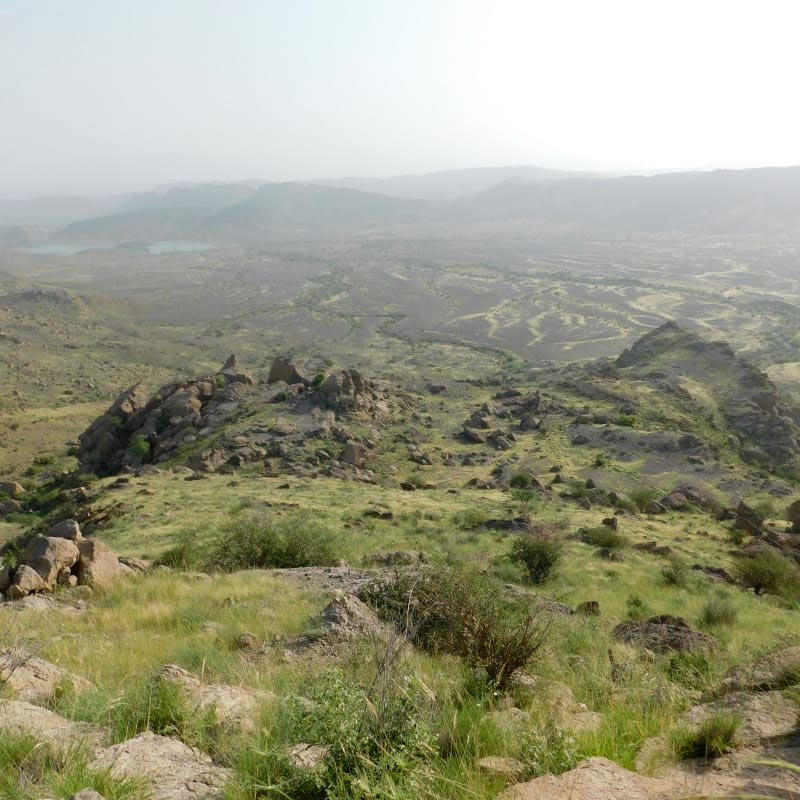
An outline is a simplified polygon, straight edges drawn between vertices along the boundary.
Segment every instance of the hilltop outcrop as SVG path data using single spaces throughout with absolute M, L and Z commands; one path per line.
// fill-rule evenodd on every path
M 687 379 L 700 382 L 712 397 L 744 460 L 751 463 L 774 467 L 783 467 L 795 464 L 800 453 L 800 432 L 798 428 L 798 411 L 787 403 L 767 375 L 737 353 L 726 342 L 710 342 L 672 322 L 668 322 L 643 337 L 618 357 L 614 365 L 625 373 L 647 379 L 658 388 L 687 400 L 691 399 L 691 391 L 682 385 Z
M 292 463 L 325 464 L 331 475 L 344 476 L 342 465 L 361 468 L 369 458 L 369 447 L 339 422 L 349 419 L 373 421 L 409 407 L 410 400 L 352 368 L 335 371 L 311 383 L 302 370 L 285 357 L 275 359 L 265 381 L 257 381 L 231 356 L 217 374 L 169 383 L 150 395 L 139 383 L 124 392 L 79 438 L 78 456 L 82 470 L 102 476 L 181 458 L 198 471 L 213 471 L 223 467 L 234 467 L 268 458 L 279 458 Z M 336 446 L 320 442 L 314 455 L 298 452 L 308 439 L 332 440 Z M 258 417 L 271 408 L 286 415 L 270 423 L 260 421 Z

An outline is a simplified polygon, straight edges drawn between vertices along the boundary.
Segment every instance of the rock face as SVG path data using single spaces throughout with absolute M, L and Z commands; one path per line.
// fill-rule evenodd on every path
M 800 533 L 800 500 L 797 500 L 789 506 L 787 513 L 787 517 L 792 526 L 791 529 L 793 533 Z
M 214 765 L 209 756 L 175 739 L 146 732 L 131 739 L 100 751 L 90 764 L 90 768 L 96 770 L 109 770 L 112 776 L 122 778 L 144 778 L 151 787 L 150 800 L 198 800 L 221 797 L 221 790 L 230 774 L 226 769 Z
M 625 621 L 616 626 L 612 632 L 614 638 L 625 643 L 643 647 L 658 653 L 673 651 L 693 652 L 698 650 L 709 649 L 715 647 L 715 641 L 711 636 L 691 628 L 683 618 L 669 615 L 661 615 L 642 621 Z
M 286 357 L 277 357 L 272 363 L 268 377 L 268 383 L 272 384 L 281 382 L 290 385 L 300 384 L 307 385 L 311 382 L 296 365 L 293 364 L 290 358 Z

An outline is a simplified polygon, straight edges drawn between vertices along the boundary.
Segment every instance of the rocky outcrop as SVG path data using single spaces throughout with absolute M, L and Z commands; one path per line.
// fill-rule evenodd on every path
M 294 364 L 290 358 L 286 357 L 279 357 L 273 360 L 268 377 L 268 383 L 272 384 L 281 382 L 290 385 L 301 384 L 306 385 L 310 385 L 310 380 L 299 367 Z
M 20 736 L 29 736 L 50 745 L 62 752 L 68 752 L 80 746 L 99 747 L 105 745 L 106 733 L 85 723 L 72 721 L 44 708 L 19 700 L 0 700 L 0 732 Z
M 78 523 L 74 520 L 65 520 L 53 527 L 47 535 L 35 534 L 27 543 L 15 567 L 7 565 L 0 569 L 0 594 L 9 600 L 18 600 L 32 594 L 54 590 L 57 586 L 74 587 L 80 585 L 94 588 L 108 588 L 121 573 L 120 564 L 115 554 L 100 540 L 83 537 Z

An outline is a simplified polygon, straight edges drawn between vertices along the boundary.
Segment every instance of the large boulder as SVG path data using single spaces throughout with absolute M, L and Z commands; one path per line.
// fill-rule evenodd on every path
M 278 357 L 273 360 L 267 380 L 270 384 L 283 382 L 289 385 L 301 384 L 305 385 L 309 385 L 310 381 L 306 375 L 287 357 Z
M 37 571 L 23 563 L 15 569 L 12 583 L 5 593 L 8 600 L 15 600 L 23 598 L 32 593 L 42 591 L 46 589 L 46 585 Z
M 21 555 L 20 561 L 37 572 L 41 578 L 46 588 L 51 589 L 55 587 L 58 577 L 63 571 L 70 572 L 78 560 L 80 554 L 77 544 L 69 539 L 36 535 L 29 543 Z
M 77 576 L 79 585 L 84 585 L 93 588 L 108 588 L 120 574 L 120 567 L 117 557 L 102 541 L 95 539 L 84 539 L 78 543 L 79 553 Z
M 8 565 L 2 565 L 0 568 L 0 594 L 4 594 L 12 584 L 13 573 L 12 568 Z
M 360 467 L 364 465 L 369 455 L 369 451 L 364 445 L 352 440 L 348 440 L 345 444 L 341 458 L 341 461 L 356 467 Z
M 66 519 L 56 524 L 48 531 L 47 536 L 51 538 L 61 538 L 71 540 L 78 540 L 82 538 L 82 533 L 79 523 L 73 519 Z
M 659 615 L 643 621 L 631 620 L 620 623 L 612 631 L 613 638 L 631 645 L 640 646 L 658 653 L 673 651 L 691 652 L 712 649 L 716 644 L 714 639 L 709 635 L 691 628 L 683 618 L 670 615 Z
M 14 700 L 0 700 L 0 732 L 16 736 L 29 736 L 40 742 L 46 743 L 65 753 L 75 750 L 80 747 L 102 747 L 105 743 L 105 733 L 83 722 L 74 722 L 46 709 L 24 701 Z

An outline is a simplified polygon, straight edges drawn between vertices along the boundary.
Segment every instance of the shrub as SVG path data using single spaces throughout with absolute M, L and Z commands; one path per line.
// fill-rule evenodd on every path
M 757 596 L 765 593 L 776 594 L 783 594 L 787 596 L 796 596 L 800 585 L 797 568 L 780 555 L 769 550 L 763 550 L 753 554 L 740 556 L 735 567 L 735 574 L 741 585 L 746 588 L 752 588 Z
M 512 475 L 509 480 L 509 487 L 513 489 L 529 489 L 534 485 L 533 477 L 530 473 L 524 472 L 519 472 Z
M 536 506 L 540 498 L 540 494 L 539 490 L 528 488 L 511 489 L 511 495 L 513 499 L 519 506 L 523 514 L 527 517 L 532 507 Z
M 662 493 L 656 489 L 648 487 L 634 489 L 629 493 L 629 497 L 637 510 L 641 512 L 645 511 L 650 502 L 656 501 Z
M 647 605 L 645 601 L 637 595 L 632 595 L 627 598 L 626 605 L 626 615 L 629 620 L 643 620 L 652 617 L 654 614 L 653 610 Z
M 473 508 L 469 508 L 461 511 L 454 515 L 454 522 L 460 529 L 467 530 L 471 530 L 481 526 L 487 521 L 488 517 L 487 513 L 481 509 Z
M 551 529 L 544 529 L 518 535 L 512 543 L 509 557 L 512 562 L 522 564 L 527 570 L 530 580 L 534 583 L 541 583 L 547 578 L 560 559 L 563 553 L 563 540 Z
M 415 644 L 430 652 L 457 655 L 471 668 L 484 674 L 489 684 L 500 689 L 504 689 L 515 672 L 532 661 L 545 643 L 548 627 L 539 622 L 539 608 L 528 599 L 514 597 L 505 592 L 496 580 L 473 569 L 450 565 L 434 568 L 417 577 L 399 574 L 385 582 L 374 584 L 364 592 L 365 598 L 377 611 L 380 616 L 406 632 Z
M 600 548 L 606 548 L 610 550 L 618 550 L 628 546 L 628 539 L 616 530 L 608 526 L 600 526 L 594 528 L 582 530 L 579 535 L 580 540 L 585 543 Z
M 312 388 L 316 389 L 320 387 L 325 380 L 326 376 L 323 371 L 318 371 L 315 375 L 311 383 Z
M 635 427 L 637 420 L 636 415 L 632 414 L 620 414 L 617 418 L 617 424 L 621 426 L 628 427 Z
M 185 733 L 190 714 L 183 697 L 181 688 L 178 684 L 148 678 L 132 684 L 112 709 L 112 720 L 115 739 L 121 741 L 148 730 L 154 733 L 183 738 Z
M 685 561 L 673 555 L 669 560 L 668 564 L 662 567 L 661 573 L 663 581 L 666 585 L 680 587 L 685 587 L 688 583 L 690 572 L 689 568 Z
M 330 531 L 300 515 L 276 520 L 265 514 L 250 514 L 236 519 L 229 523 L 212 544 L 208 562 L 209 567 L 226 571 L 253 568 L 287 568 L 307 566 L 330 566 L 339 560 L 338 546 L 340 540 Z
M 695 758 L 714 759 L 734 749 L 736 742 L 736 735 L 741 722 L 739 717 L 729 712 L 719 711 L 702 721 L 698 727 L 694 728 L 682 727 L 673 731 L 670 737 L 670 744 L 676 759 L 683 760 Z
M 737 608 L 732 599 L 722 594 L 718 594 L 708 599 L 703 606 L 700 613 L 700 625 L 706 627 L 713 627 L 727 625 L 733 625 L 736 621 L 738 614 Z
M 194 531 L 181 534 L 176 544 L 164 552 L 156 561 L 156 565 L 166 566 L 175 569 L 185 570 L 194 568 L 202 563 L 202 555 L 197 535 Z
M 150 454 L 151 450 L 151 446 L 146 437 L 142 434 L 138 434 L 132 438 L 128 446 L 128 451 L 141 460 L 146 459 Z
M 225 388 L 225 384 L 226 385 L 224 376 L 220 374 L 215 376 L 215 383 L 217 388 L 221 389 Z

